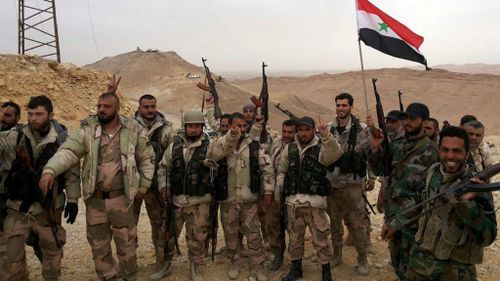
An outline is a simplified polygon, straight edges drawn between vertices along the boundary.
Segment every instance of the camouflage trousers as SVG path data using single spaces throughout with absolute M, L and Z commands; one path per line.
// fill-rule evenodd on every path
M 165 220 L 166 213 L 163 205 L 160 200 L 150 187 L 145 194 L 143 200 L 134 200 L 134 212 L 136 219 L 135 223 L 137 227 L 140 216 L 141 207 L 144 200 L 146 209 L 149 219 L 151 227 L 151 234 L 153 246 L 154 246 L 156 262 L 157 266 L 161 266 L 165 261 L 165 256 L 163 248 L 163 238 L 165 235 L 162 226 Z
M 258 216 L 261 228 L 262 237 L 264 242 L 269 242 L 269 238 L 270 239 L 267 227 L 267 220 L 268 218 L 267 213 L 268 211 L 264 205 L 264 194 L 262 191 L 259 196 L 259 200 L 257 201 L 258 211 Z
M 411 251 L 408 267 L 406 274 L 405 280 L 410 281 L 439 281 L 443 280 L 450 281 L 473 281 L 477 280 L 475 266 L 454 261 L 448 260 L 437 260 L 432 253 L 419 249 L 415 244 Z
M 369 238 L 367 235 L 367 226 L 370 222 L 365 207 L 365 203 L 362 197 L 362 186 L 359 184 L 354 184 L 347 187 L 339 189 L 333 189 L 331 195 L 327 197 L 328 209 L 328 213 L 330 217 L 331 225 L 331 237 L 333 246 L 342 246 L 344 237 L 344 222 L 347 227 L 350 236 L 354 245 L 359 252 L 365 252 L 369 244 Z
M 256 202 L 222 202 L 220 208 L 220 215 L 224 233 L 226 246 L 231 260 L 238 260 L 240 255 L 239 242 L 238 236 L 241 230 L 247 241 L 248 251 L 253 265 L 257 265 L 262 264 L 265 260 L 265 256 L 261 233 L 261 226 L 258 217 L 258 207 Z
M 33 216 L 25 214 L 9 209 L 7 215 L 4 226 L 4 235 L 7 244 L 5 262 L 3 271 L 6 278 L 1 280 L 21 280 L 27 276 L 27 269 L 25 251 L 25 244 L 31 232 L 38 234 L 40 246 L 42 253 L 42 275 L 45 280 L 57 280 L 61 274 L 61 263 L 63 255 L 63 249 L 58 247 L 57 245 L 49 223 L 43 214 Z M 55 211 L 54 217 L 57 224 L 57 238 L 63 246 L 66 241 L 66 231 L 61 225 L 61 220 L 62 208 Z
M 332 246 L 330 238 L 328 237 L 330 233 L 330 220 L 325 210 L 315 207 L 298 207 L 287 205 L 287 211 L 288 225 L 287 229 L 289 236 L 289 245 L 288 247 L 291 261 L 302 259 L 304 256 L 304 246 L 306 229 L 308 226 L 312 236 L 313 247 L 315 248 L 318 262 L 323 265 L 329 263 L 332 256 Z
M 125 195 L 123 195 L 110 199 L 100 199 L 92 197 L 85 201 L 86 207 L 87 235 L 87 239 L 91 247 L 95 266 L 96 272 L 100 280 L 105 280 L 117 277 L 118 275 L 125 280 L 136 280 L 137 276 L 137 267 L 136 244 L 137 228 L 135 224 L 135 216 L 129 200 Z M 117 269 L 115 258 L 113 258 L 111 244 L 111 239 L 114 239 L 119 264 Z
M 404 229 L 397 231 L 389 242 L 389 247 L 391 259 L 391 264 L 396 274 L 400 280 L 405 280 L 405 274 L 408 268 L 409 258 L 411 249 L 414 243 L 415 232 L 408 229 Z
M 275 256 L 280 255 L 286 250 L 281 248 L 284 246 L 282 244 L 282 237 L 280 237 L 280 220 L 281 222 L 280 213 L 280 207 L 279 203 L 273 200 L 270 207 L 266 211 L 265 221 L 266 223 L 266 230 L 268 237 L 268 241 L 272 252 Z
M 206 241 L 208 236 L 209 226 L 209 215 L 210 203 L 201 203 L 191 206 L 185 206 L 175 209 L 175 219 L 177 235 L 178 237 L 184 224 L 186 225 L 186 242 L 188 250 L 188 255 L 191 262 L 202 265 L 206 254 Z M 173 235 L 169 235 L 170 239 L 168 240 L 169 252 L 170 256 L 175 256 L 175 241 Z

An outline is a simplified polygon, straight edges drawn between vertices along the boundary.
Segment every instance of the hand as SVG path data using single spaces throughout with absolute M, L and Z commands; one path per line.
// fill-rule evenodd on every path
M 43 174 L 41 178 L 39 183 L 39 187 L 42 191 L 45 196 L 49 190 L 51 190 L 54 184 L 54 175 L 46 173 L 47 174 Z
M 232 125 L 231 125 L 230 129 L 230 133 L 232 136 L 236 136 L 240 133 L 240 129 L 238 125 L 234 124 Z
M 329 133 L 327 124 L 323 123 L 320 118 L 319 115 L 316 121 L 316 125 L 321 137 L 324 138 L 328 137 L 328 135 Z
M 138 191 L 135 196 L 134 199 L 134 200 L 138 201 L 136 200 L 142 200 L 144 197 L 144 193 L 143 193 L 139 191 Z
M 211 94 L 207 95 L 205 98 L 205 102 L 207 106 L 211 106 L 214 105 L 214 100 L 212 96 L 211 95 Z
M 368 127 L 375 127 L 375 123 L 374 120 L 371 116 L 367 116 L 366 119 L 366 123 Z
M 396 229 L 391 228 L 391 227 L 386 224 L 384 224 L 382 228 L 381 235 L 382 239 L 385 240 L 391 240 L 395 233 L 396 233 Z
M 268 208 L 271 206 L 273 198 L 273 194 L 265 194 L 264 197 L 264 205 L 267 209 Z
M 116 75 L 113 74 L 111 82 L 107 85 L 107 93 L 109 93 L 116 94 L 118 87 L 119 84 L 121 80 L 121 76 L 118 76 L 118 79 L 116 79 Z
M 382 190 L 380 190 L 378 196 L 376 206 L 377 210 L 379 213 L 383 213 L 384 205 L 383 195 Z
M 64 218 L 66 218 L 66 222 L 70 224 L 72 224 L 75 222 L 78 212 L 78 207 L 77 203 L 67 203 L 64 212 Z
M 379 128 L 375 128 L 374 126 L 371 136 L 370 141 L 371 139 L 371 148 L 372 152 L 377 152 L 384 140 L 384 136 L 385 138 L 383 131 Z
M 256 116 L 255 121 L 255 123 L 261 126 L 263 126 L 264 122 L 264 118 L 259 112 Z

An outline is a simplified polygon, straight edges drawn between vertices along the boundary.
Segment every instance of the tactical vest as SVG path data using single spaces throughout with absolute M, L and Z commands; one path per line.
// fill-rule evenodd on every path
M 252 193 L 256 193 L 260 191 L 261 186 L 262 182 L 262 175 L 259 164 L 259 156 L 260 144 L 256 141 L 252 141 L 249 145 L 250 172 L 250 189 Z M 218 162 L 219 165 L 218 170 L 216 182 L 217 182 L 216 195 L 216 199 L 220 201 L 226 200 L 228 196 L 228 186 L 227 182 L 228 178 L 228 167 L 226 157 Z
M 326 179 L 327 168 L 319 162 L 319 155 L 321 147 L 320 143 L 312 147 L 305 151 L 304 156 L 301 162 L 298 146 L 293 142 L 288 145 L 288 170 L 285 176 L 284 188 L 285 196 L 296 194 L 307 194 L 325 196 L 330 195 L 330 184 L 327 178 Z
M 11 200 L 19 200 L 23 201 L 20 207 L 20 211 L 27 212 L 32 203 L 36 201 L 47 205 L 47 199 L 52 198 L 51 189 L 45 197 L 41 192 L 38 186 L 41 178 L 44 167 L 50 159 L 57 151 L 60 146 L 65 140 L 67 136 L 67 131 L 66 127 L 58 123 L 53 123 L 58 135 L 55 142 L 47 144 L 37 159 L 34 159 L 32 147 L 30 140 L 25 135 L 23 131 L 23 127 L 17 127 L 16 130 L 18 134 L 16 142 L 16 146 L 21 145 L 25 147 L 28 153 L 30 164 L 34 171 L 29 171 L 22 162 L 17 153 L 11 169 L 5 180 L 4 185 L 6 197 Z M 65 184 L 64 175 L 59 175 L 56 180 L 58 185 L 57 194 L 62 194 Z
M 452 260 L 467 264 L 478 264 L 482 262 L 483 258 L 483 247 L 477 241 L 474 235 L 453 210 L 451 204 L 447 203 L 443 203 L 439 200 L 436 200 L 435 205 L 431 213 L 420 218 L 415 239 L 421 248 L 431 252 L 438 260 Z M 426 186 L 424 192 L 424 200 L 434 195 L 428 192 L 438 190 L 442 183 L 439 178 L 439 162 L 429 168 L 429 173 L 426 179 Z M 432 207 L 427 205 L 426 210 Z
M 355 147 L 356 145 L 358 132 L 362 130 L 359 120 L 355 116 L 351 115 L 351 126 L 349 131 L 348 142 L 348 149 L 343 154 L 340 159 L 330 166 L 329 170 L 333 171 L 334 167 L 339 167 L 340 171 L 340 174 L 354 174 L 360 177 L 364 177 L 366 174 L 367 165 L 366 167 L 366 158 L 362 155 L 355 152 Z M 335 126 L 331 126 L 330 132 L 335 136 Z
M 213 187 L 213 183 L 211 179 L 211 172 L 209 167 L 205 166 L 203 162 L 206 158 L 210 141 L 206 135 L 200 146 L 196 147 L 190 160 L 186 163 L 184 159 L 183 146 L 181 138 L 177 136 L 173 140 L 172 157 L 172 166 L 169 177 L 170 179 L 170 184 L 174 195 L 204 196 L 206 194 L 211 192 Z

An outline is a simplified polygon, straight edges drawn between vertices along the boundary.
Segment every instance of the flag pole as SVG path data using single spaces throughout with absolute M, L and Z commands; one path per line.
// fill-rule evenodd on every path
M 365 112 L 367 118 L 369 115 L 368 99 L 366 85 L 365 78 L 364 65 L 360 41 L 358 38 L 358 45 L 359 53 L 361 68 L 361 72 L 363 83 L 363 88 L 365 104 Z

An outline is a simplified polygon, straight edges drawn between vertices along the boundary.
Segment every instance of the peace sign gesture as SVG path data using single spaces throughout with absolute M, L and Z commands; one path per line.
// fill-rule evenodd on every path
M 116 79 L 116 75 L 113 74 L 112 79 L 108 85 L 107 86 L 107 93 L 109 93 L 116 94 L 118 87 L 119 84 L 121 80 L 121 76 L 118 76 L 118 79 Z
M 326 138 L 327 137 L 329 133 L 328 129 L 328 125 L 322 122 L 320 117 L 318 115 L 317 121 L 316 119 L 317 128 L 322 138 Z

